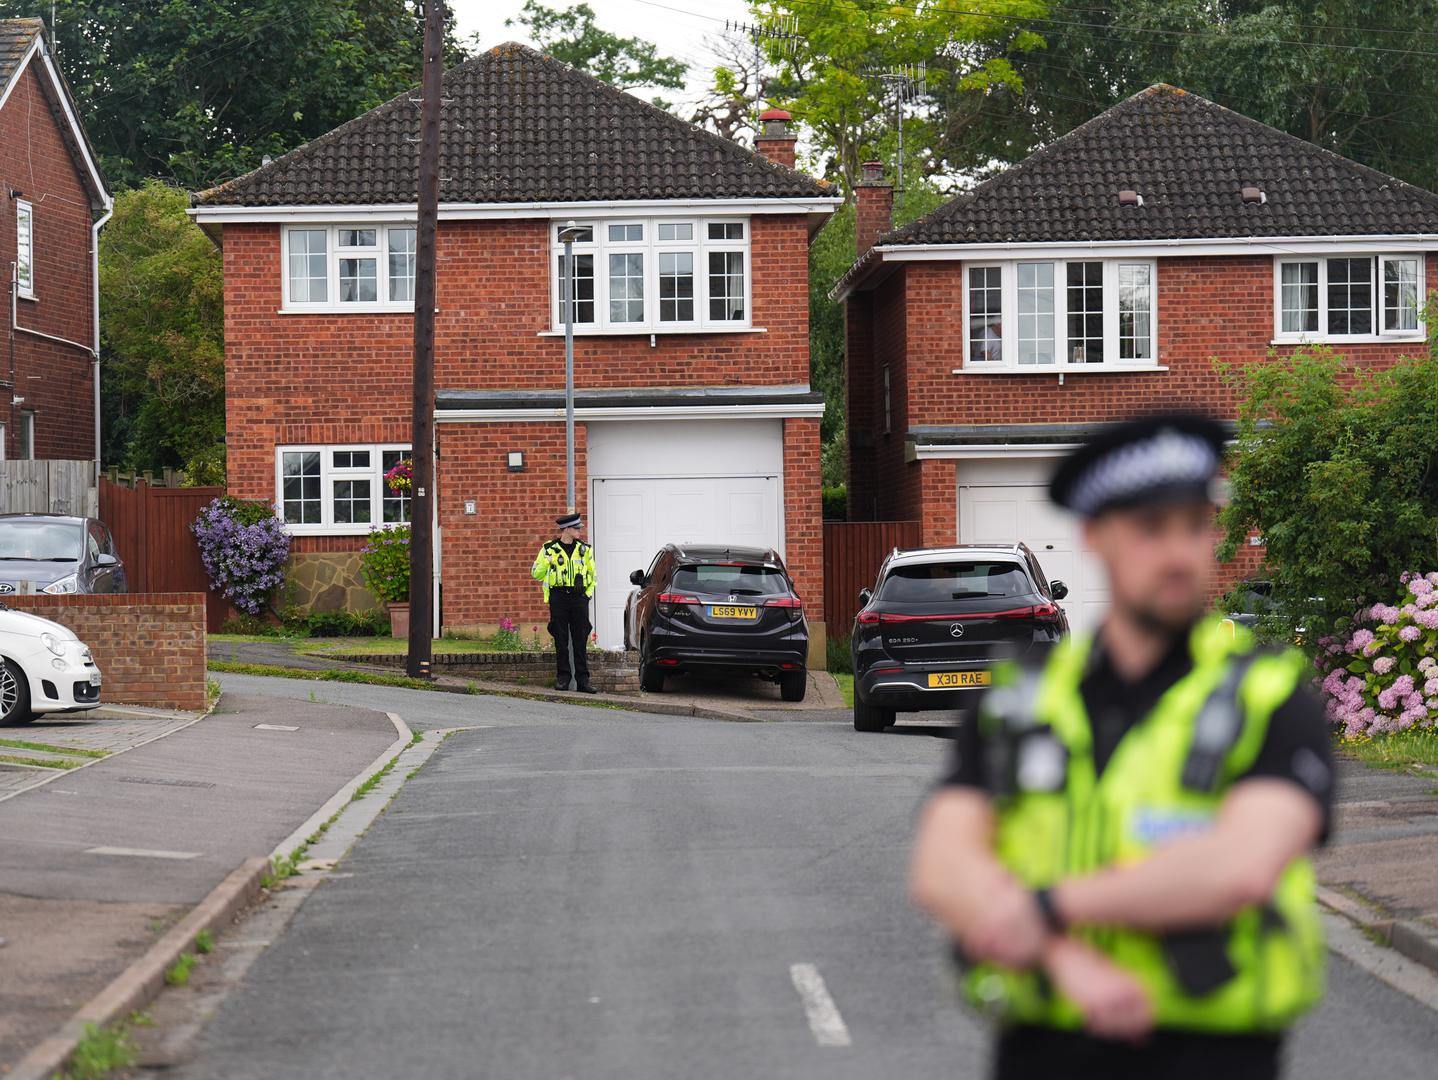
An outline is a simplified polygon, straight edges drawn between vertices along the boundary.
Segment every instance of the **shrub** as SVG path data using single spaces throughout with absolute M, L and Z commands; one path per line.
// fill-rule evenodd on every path
M 191 528 L 196 537 L 212 589 L 220 592 L 245 614 L 258 615 L 266 610 L 269 597 L 283 582 L 283 568 L 289 553 L 290 539 L 269 504 L 234 499 L 227 496 L 213 500 L 203 508 Z
M 851 647 L 851 639 L 849 634 L 836 635 L 828 636 L 826 646 L 826 662 L 827 670 L 832 673 L 842 673 L 853 674 L 853 669 Z
M 279 630 L 274 624 L 261 616 L 240 614 L 226 619 L 221 628 L 221 633 L 253 636 L 278 636 Z
M 362 577 L 368 587 L 383 603 L 402 603 L 408 601 L 410 592 L 410 549 L 411 531 L 409 525 L 398 525 L 372 532 L 362 552 Z
M 518 651 L 521 647 L 520 633 L 514 620 L 506 617 L 501 620 L 497 631 L 492 640 L 497 651 Z
M 295 607 L 285 608 L 281 616 L 286 631 L 292 634 L 315 637 L 360 637 L 387 634 L 390 626 L 388 615 L 380 609 L 353 611 L 342 609 L 324 612 L 310 612 Z
M 1438 661 L 1433 656 L 1438 640 L 1438 573 L 1408 573 L 1400 575 L 1404 593 L 1398 605 L 1375 604 L 1360 610 L 1342 632 L 1319 639 L 1317 664 L 1324 677 L 1321 686 L 1328 700 L 1329 714 L 1348 739 L 1419 728 L 1432 728 L 1438 720 Z
M 825 486 L 822 490 L 822 516 L 824 521 L 842 521 L 847 520 L 847 492 L 846 485 L 841 484 L 836 486 Z

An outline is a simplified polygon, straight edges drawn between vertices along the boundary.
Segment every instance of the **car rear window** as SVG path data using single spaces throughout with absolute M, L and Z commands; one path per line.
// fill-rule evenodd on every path
M 675 571 L 671 586 L 674 591 L 760 596 L 779 595 L 789 592 L 788 582 L 782 571 L 772 567 L 740 565 L 699 564 L 682 566 Z
M 891 569 L 880 590 L 879 598 L 885 601 L 920 604 L 945 602 L 955 600 L 1027 595 L 1034 591 L 1029 579 L 1018 564 L 1006 561 L 957 561 L 900 566 Z
M 12 521 L 0 522 L 0 559 L 14 561 L 78 561 L 82 551 L 83 531 L 78 525 L 52 521 Z

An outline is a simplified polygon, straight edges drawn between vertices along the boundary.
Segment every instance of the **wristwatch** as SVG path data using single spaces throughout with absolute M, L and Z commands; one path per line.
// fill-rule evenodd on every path
M 1051 888 L 1044 887 L 1033 890 L 1033 897 L 1046 924 L 1054 933 L 1063 934 L 1068 926 L 1057 908 Z

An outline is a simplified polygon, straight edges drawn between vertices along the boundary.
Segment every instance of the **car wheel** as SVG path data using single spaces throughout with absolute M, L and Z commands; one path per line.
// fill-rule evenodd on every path
M 643 691 L 656 693 L 664 691 L 664 672 L 645 658 L 645 652 L 641 644 L 640 677 L 640 686 Z
M 784 674 L 779 677 L 779 684 L 782 700 L 789 702 L 799 702 L 804 700 L 807 687 L 807 673 L 802 670 L 797 672 Z
M 28 679 L 20 668 L 11 661 L 3 660 L 0 664 L 0 726 L 21 724 L 30 722 L 34 717 L 30 710 L 30 697 Z
M 895 722 L 895 710 L 867 704 L 856 696 L 853 711 L 854 730 L 862 732 L 881 732 Z

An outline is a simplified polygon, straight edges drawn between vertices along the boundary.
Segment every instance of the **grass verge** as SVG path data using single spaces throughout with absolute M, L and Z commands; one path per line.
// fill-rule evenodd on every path
M 75 748 L 16 739 L 0 738 L 0 747 L 48 752 L 89 759 L 99 759 L 109 756 L 109 751 Z
M 844 701 L 846 705 L 852 707 L 854 702 L 854 677 L 851 673 L 839 672 L 832 672 Z
M 305 670 L 273 665 L 211 660 L 207 663 L 209 670 L 228 673 L 288 678 L 301 680 L 380 685 L 421 690 L 439 690 L 440 688 L 431 682 L 406 676 L 335 669 Z
M 52 769 L 64 771 L 81 767 L 83 762 L 71 760 L 43 759 L 7 754 L 0 754 L 0 763 L 14 764 Z
M 1433 767 L 1438 766 L 1438 728 L 1424 728 L 1391 733 L 1372 738 L 1338 739 L 1337 750 L 1369 765 L 1396 771 L 1408 771 L 1412 766 L 1419 765 Z

